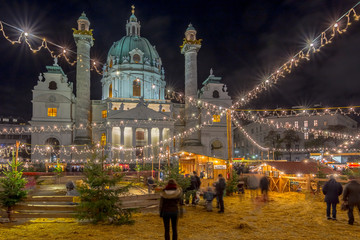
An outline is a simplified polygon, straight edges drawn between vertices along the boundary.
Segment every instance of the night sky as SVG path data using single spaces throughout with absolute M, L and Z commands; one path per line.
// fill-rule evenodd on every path
M 149 40 L 151 44 L 155 45 L 165 68 L 167 86 L 183 92 L 184 84 L 184 58 L 179 49 L 187 26 L 190 21 L 198 31 L 198 37 L 204 40 L 198 56 L 199 87 L 209 74 L 209 70 L 212 66 L 215 76 L 222 76 L 233 98 L 237 98 L 256 84 L 305 46 L 307 40 L 315 37 L 357 2 L 352 0 L 283 0 L 213 1 L 209 0 L 157 1 L 144 0 L 118 1 L 4 1 L 0 0 L 0 20 L 11 24 L 61 45 L 76 51 L 71 29 L 77 27 L 76 19 L 85 11 L 94 30 L 95 44 L 91 51 L 92 58 L 104 63 L 111 44 L 125 35 L 125 24 L 130 15 L 131 5 L 136 5 L 136 15 L 142 26 L 141 35 Z M 262 95 L 248 106 L 260 108 L 287 107 L 298 105 L 310 106 L 321 103 L 325 106 L 339 106 L 360 105 L 360 22 L 356 22 L 350 28 L 348 32 L 335 39 L 334 43 L 327 46 L 310 61 L 305 63 L 281 81 L 278 85 Z M 20 116 L 30 121 L 32 108 L 31 104 L 32 90 L 37 81 L 40 72 L 45 72 L 45 66 L 54 64 L 46 50 L 33 54 L 25 44 L 12 45 L 0 36 L 0 116 Z M 101 75 L 92 72 L 91 87 L 91 99 L 101 99 Z M 63 68 L 70 81 L 75 82 L 75 69 L 60 59 L 59 63 Z M 6 26 L 6 30 L 14 39 L 19 33 Z M 61 51 L 55 47 L 51 46 L 54 50 Z M 74 59 L 76 55 L 69 55 Z

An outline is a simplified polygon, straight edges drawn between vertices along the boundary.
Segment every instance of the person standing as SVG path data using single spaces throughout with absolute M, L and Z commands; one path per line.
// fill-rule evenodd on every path
M 218 182 L 216 184 L 216 193 L 219 204 L 220 210 L 219 209 L 218 213 L 224 213 L 224 204 L 223 197 L 226 186 L 226 184 L 225 180 L 222 175 L 223 174 L 219 174 L 218 177 Z
M 160 204 L 159 208 L 160 212 L 160 216 L 163 220 L 165 232 L 165 240 L 170 240 L 170 220 L 172 227 L 172 240 L 178 240 L 177 228 L 177 224 L 179 213 L 179 205 L 182 194 L 182 189 L 179 187 L 174 179 L 170 179 L 165 187 L 160 194 L 161 198 L 160 199 Z
M 333 175 L 331 175 L 329 181 L 325 183 L 325 184 L 322 191 L 325 196 L 324 202 L 325 201 L 327 205 L 326 213 L 327 217 L 328 220 L 333 219 L 331 220 L 336 220 L 336 206 L 339 202 L 339 197 L 342 193 L 343 189 L 341 184 L 336 181 Z M 332 219 L 330 215 L 331 209 L 331 207 L 332 209 Z
M 155 183 L 154 180 L 152 176 L 149 176 L 147 179 L 148 190 L 148 194 L 151 194 L 152 193 L 152 189 L 153 189 Z
M 267 177 L 265 176 L 263 176 L 260 180 L 260 186 L 261 192 L 263 199 L 261 199 L 265 202 L 269 201 L 268 200 L 268 195 L 269 185 L 269 181 Z
M 254 201 L 258 194 L 259 182 L 259 181 L 258 177 L 254 174 L 252 174 L 248 176 L 247 180 L 247 184 L 248 188 L 250 191 L 251 199 Z
M 360 185 L 353 176 L 349 178 L 351 180 L 350 181 L 345 187 L 343 195 L 343 201 L 348 203 L 348 219 L 349 217 L 348 223 L 352 226 L 354 222 L 354 218 L 353 211 L 355 207 L 355 205 L 358 209 L 358 210 L 360 214 Z

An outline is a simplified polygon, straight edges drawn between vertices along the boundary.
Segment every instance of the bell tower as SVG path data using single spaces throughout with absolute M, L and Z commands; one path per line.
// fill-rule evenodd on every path
M 83 12 L 77 21 L 78 25 L 78 29 L 73 29 L 73 33 L 74 39 L 76 43 L 77 48 L 76 77 L 76 95 L 75 118 L 75 126 L 76 126 L 74 142 L 77 144 L 87 144 L 91 143 L 91 135 L 89 126 L 90 124 L 91 112 L 90 89 L 90 49 L 93 45 L 93 37 L 92 30 L 89 29 L 90 23 L 84 12 Z
M 198 86 L 197 85 L 197 54 L 201 46 L 201 39 L 197 39 L 196 36 L 197 31 L 196 31 L 191 22 L 185 32 L 185 37 L 183 41 L 183 45 L 180 46 L 181 52 L 185 57 L 185 97 L 186 95 L 185 104 L 185 120 L 186 118 L 185 127 L 186 131 L 190 131 L 190 129 L 197 129 L 197 125 L 199 125 L 199 119 L 194 119 L 193 116 L 198 116 L 199 110 L 195 105 L 197 97 Z M 200 131 L 196 130 L 193 134 L 187 136 L 184 141 L 184 146 L 201 146 L 200 135 Z

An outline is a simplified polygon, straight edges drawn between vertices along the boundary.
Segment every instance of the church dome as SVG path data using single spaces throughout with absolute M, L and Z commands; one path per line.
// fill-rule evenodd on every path
M 111 57 L 119 58 L 120 62 L 121 61 L 130 55 L 129 53 L 136 48 L 140 50 L 144 53 L 143 57 L 148 59 L 150 62 L 152 66 L 154 61 L 155 60 L 159 59 L 159 55 L 155 48 L 154 48 L 146 38 L 135 35 L 136 36 L 125 36 L 118 41 L 113 43 L 113 44 L 108 53 L 108 59 Z

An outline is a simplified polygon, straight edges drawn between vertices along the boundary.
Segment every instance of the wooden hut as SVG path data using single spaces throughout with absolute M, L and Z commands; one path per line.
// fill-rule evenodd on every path
M 314 162 L 302 161 L 304 162 L 280 162 L 275 161 L 263 163 L 254 170 L 261 173 L 269 177 L 270 183 L 270 190 L 273 191 L 285 192 L 288 191 L 295 191 L 303 189 L 309 190 L 313 190 L 317 188 L 316 180 L 316 176 L 320 171 L 322 174 L 329 175 L 337 173 L 332 169 L 325 165 Z
M 218 175 L 221 174 L 226 178 L 227 174 L 229 168 L 228 161 L 223 159 L 211 157 L 203 155 L 196 154 L 188 152 L 181 152 L 176 154 L 179 158 L 180 171 L 185 175 L 190 174 L 194 171 L 196 171 L 199 177 L 201 172 L 203 172 L 203 177 L 201 180 L 202 184 L 201 185 L 202 188 L 209 186 L 212 186 L 213 183 L 217 181 Z

